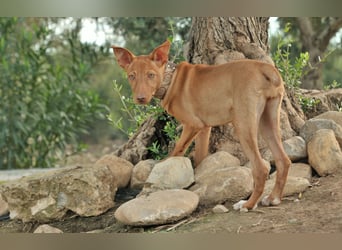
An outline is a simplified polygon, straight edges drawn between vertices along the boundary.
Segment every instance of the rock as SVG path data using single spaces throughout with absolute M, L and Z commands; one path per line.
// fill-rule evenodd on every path
M 294 162 L 303 159 L 307 158 L 307 149 L 305 140 L 301 137 L 299 136 L 295 136 L 293 137 L 288 139 L 283 142 L 283 146 L 286 153 L 290 159 L 290 160 Z M 269 161 L 273 164 L 274 164 L 274 159 L 270 149 L 268 149 L 263 153 L 263 158 Z
M 340 126 L 332 120 L 320 119 L 311 119 L 307 121 L 306 122 L 300 131 L 300 136 L 308 143 L 315 132 L 320 129 L 329 129 L 333 130 L 337 140 L 340 146 L 342 146 L 342 127 Z
M 263 161 L 265 164 L 268 170 L 269 173 L 271 169 L 271 165 L 270 162 L 263 159 Z M 250 161 L 248 161 L 245 166 L 246 167 L 250 169 L 252 169 L 252 165 Z
M 312 107 L 306 110 L 305 113 L 306 117 L 310 118 L 314 118 L 318 115 L 331 110 L 338 111 L 339 106 L 335 104 L 340 104 L 342 101 L 342 89 L 340 88 L 335 88 L 337 89 L 325 90 L 314 90 L 298 89 L 299 93 L 306 98 L 312 98 L 314 99 L 316 104 Z
M 201 178 L 203 176 L 207 176 L 212 172 L 217 169 L 219 169 L 229 167 L 233 167 L 240 166 L 240 160 L 229 153 L 224 151 L 220 151 L 206 157 L 195 169 L 195 174 L 197 179 Z
M 194 181 L 194 172 L 191 163 L 189 159 L 185 157 L 171 157 L 161 162 L 156 164 L 152 170 L 146 182 L 150 186 L 156 187 L 162 189 L 180 189 L 189 187 Z
M 195 176 L 196 183 L 189 189 L 199 195 L 201 205 L 209 205 L 221 203 L 227 201 L 236 201 L 247 198 L 251 193 L 253 189 L 253 179 L 251 169 L 244 167 L 238 166 L 240 167 L 229 167 L 217 168 L 210 172 L 206 175 Z
M 305 178 L 306 179 L 309 181 L 311 180 L 312 176 L 312 169 L 310 165 L 303 163 L 292 163 L 290 168 L 289 171 L 288 176 Z M 269 177 L 271 178 L 275 178 L 276 176 L 276 172 L 275 172 Z
M 8 208 L 8 203 L 4 200 L 3 199 L 1 195 L 1 192 L 0 194 L 0 216 L 6 215 L 9 211 Z
M 225 213 L 229 212 L 229 209 L 227 208 L 223 205 L 219 204 L 220 205 L 217 205 L 212 209 L 213 213 L 219 214 L 221 213 Z
M 65 216 L 69 210 L 81 216 L 95 216 L 101 214 L 114 206 L 114 197 L 117 190 L 113 174 L 107 166 L 81 167 L 77 167 L 65 168 L 48 172 L 43 174 L 24 177 L 18 180 L 7 182 L 0 187 L 2 197 L 8 204 L 11 219 L 20 219 L 25 222 L 32 221 L 46 222 L 61 219 Z
M 323 119 L 332 120 L 339 125 L 342 126 L 342 112 L 336 111 L 330 111 L 323 113 L 313 118 L 314 119 Z
M 105 155 L 96 162 L 95 165 L 99 165 L 106 166 L 111 170 L 115 178 L 118 188 L 122 188 L 126 187 L 129 183 L 131 178 L 133 166 L 131 163 L 126 160 L 121 158 L 114 155 Z
M 156 163 L 156 161 L 152 159 L 147 159 L 149 160 L 145 160 L 141 161 L 134 166 L 132 173 L 130 185 L 131 188 L 142 189 L 147 179 Z
M 63 233 L 63 231 L 59 229 L 46 224 L 42 225 L 41 225 L 32 233 Z
M 115 218 L 120 222 L 126 225 L 137 226 L 145 226 L 165 224 L 177 221 L 191 214 L 197 207 L 199 199 L 197 195 L 187 190 L 177 189 L 172 189 L 168 190 L 164 190 L 155 192 L 148 195 L 140 196 L 121 205 L 115 212 Z
M 292 196 L 292 195 L 304 192 L 307 188 L 311 186 L 310 182 L 305 178 L 298 177 L 288 176 L 287 181 L 285 185 L 283 195 L 284 197 L 288 196 Z M 264 191 L 263 196 L 269 195 L 271 192 L 274 186 L 275 182 L 275 178 L 272 178 L 266 181 L 266 182 Z
M 302 159 L 307 158 L 307 149 L 305 140 L 301 137 L 299 136 L 295 136 L 283 142 L 284 149 L 291 161 L 297 161 Z
M 325 176 L 334 173 L 337 169 L 342 167 L 342 155 L 340 147 L 336 139 L 333 131 L 329 129 L 321 129 L 314 133 L 311 139 L 308 143 L 308 149 L 309 163 L 315 170 L 320 176 Z

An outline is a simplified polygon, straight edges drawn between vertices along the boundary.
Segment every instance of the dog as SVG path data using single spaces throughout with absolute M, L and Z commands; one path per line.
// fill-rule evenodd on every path
M 148 104 L 153 97 L 160 98 L 162 107 L 171 115 L 175 117 L 183 126 L 181 136 L 169 156 L 182 156 L 195 138 L 195 154 L 194 159 L 196 167 L 207 155 L 211 127 L 230 123 L 234 126 L 244 152 L 252 164 L 252 171 L 254 183 L 254 189 L 248 200 L 242 200 L 233 205 L 234 209 L 244 211 L 256 208 L 261 198 L 269 172 L 262 158 L 258 148 L 257 137 L 259 131 L 270 149 L 274 157 L 277 171 L 275 184 L 272 192 L 261 200 L 262 205 L 268 206 L 280 204 L 289 169 L 291 162 L 283 148 L 280 132 L 280 111 L 282 99 L 285 91 L 283 81 L 277 69 L 271 64 L 249 59 L 239 60 L 217 65 L 192 64 L 185 62 L 169 66 L 168 59 L 171 43 L 167 40 L 148 55 L 136 56 L 126 48 L 111 46 L 119 66 L 125 70 L 133 93 L 134 102 L 138 104 Z

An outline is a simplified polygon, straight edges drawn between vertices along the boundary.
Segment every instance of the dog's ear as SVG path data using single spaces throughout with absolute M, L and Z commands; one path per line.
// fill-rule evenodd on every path
M 160 66 L 164 65 L 168 61 L 168 57 L 171 44 L 169 41 L 166 41 L 158 47 L 154 49 L 152 53 L 150 55 L 151 59 L 156 62 L 157 65 Z
M 135 57 L 133 53 L 132 53 L 128 50 L 124 48 L 114 46 L 110 46 L 112 47 L 118 63 L 123 69 L 125 69 L 130 65 L 134 58 Z

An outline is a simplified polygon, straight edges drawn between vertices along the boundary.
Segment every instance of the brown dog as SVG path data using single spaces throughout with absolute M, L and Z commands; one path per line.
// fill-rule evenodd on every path
M 170 156 L 182 156 L 190 144 L 195 138 L 195 165 L 199 164 L 207 155 L 211 127 L 232 122 L 235 128 L 244 152 L 253 165 L 254 190 L 247 202 L 243 200 L 235 204 L 234 209 L 255 209 L 263 191 L 268 174 L 268 170 L 264 163 L 258 150 L 257 135 L 259 130 L 273 153 L 277 169 L 276 182 L 272 192 L 262 200 L 262 205 L 276 205 L 280 203 L 289 168 L 291 163 L 282 146 L 279 124 L 280 120 L 280 107 L 284 91 L 283 81 L 275 67 L 269 64 L 253 60 L 241 60 L 219 65 L 193 65 L 183 61 L 173 69 L 168 66 L 168 58 L 170 43 L 167 41 L 158 47 L 149 55 L 136 56 L 124 48 L 112 46 L 119 65 L 126 71 L 133 93 L 134 101 L 139 104 L 148 104 L 154 95 L 162 99 L 161 104 L 166 111 L 177 119 L 183 126 L 182 134 Z

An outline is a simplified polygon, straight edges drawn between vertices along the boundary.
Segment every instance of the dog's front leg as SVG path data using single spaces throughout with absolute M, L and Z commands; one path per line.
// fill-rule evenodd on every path
M 201 129 L 184 124 L 183 125 L 183 130 L 180 138 L 176 143 L 174 150 L 171 152 L 169 156 L 183 156 L 189 146 Z
M 195 140 L 195 166 L 196 168 L 207 155 L 208 153 L 209 140 L 211 132 L 211 127 L 206 127 L 202 129 L 201 129 L 197 136 Z

